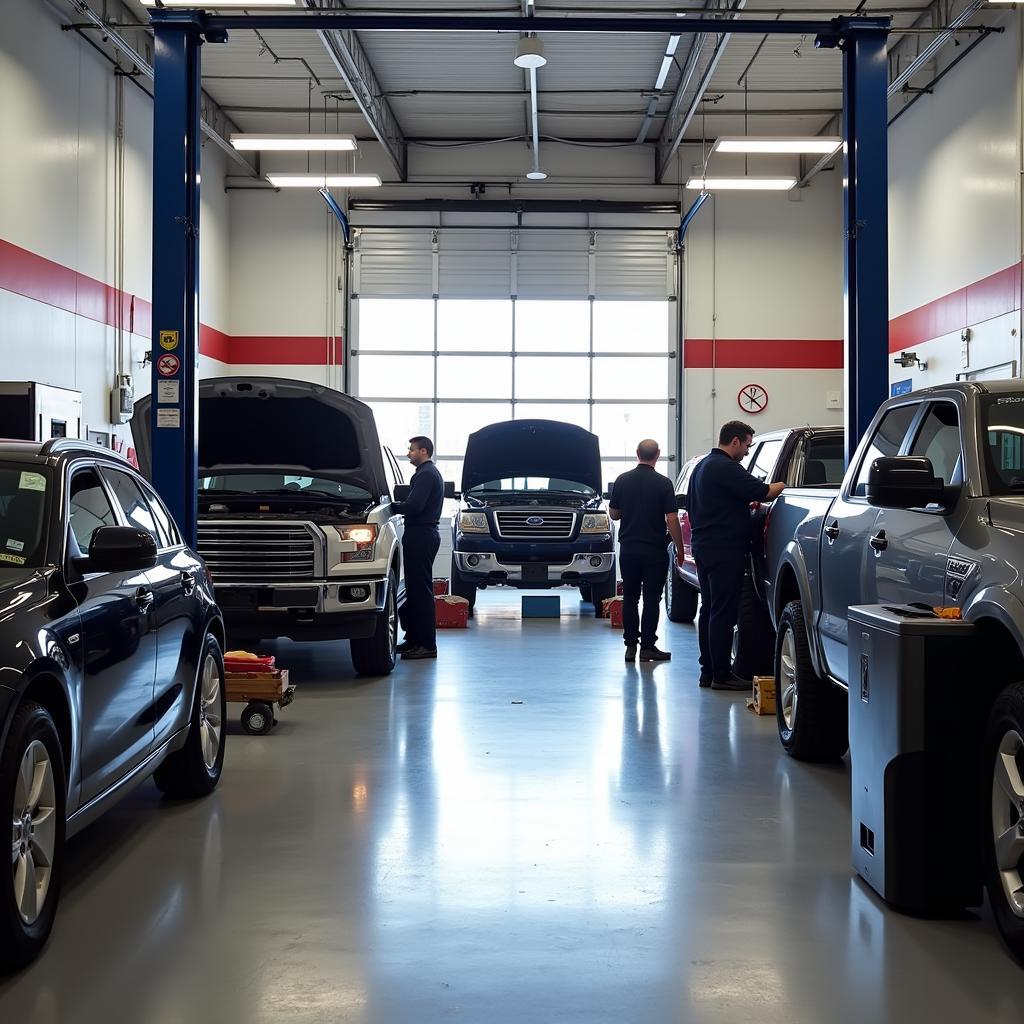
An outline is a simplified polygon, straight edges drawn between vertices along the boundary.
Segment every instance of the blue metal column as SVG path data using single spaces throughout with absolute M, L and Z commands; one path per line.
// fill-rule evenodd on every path
M 153 221 L 153 340 L 151 428 L 153 484 L 170 508 L 188 544 L 196 545 L 199 322 L 200 105 L 200 69 L 201 23 L 193 12 L 156 12 L 152 18 L 155 35 L 154 68 Z
M 888 251 L 887 102 L 888 68 L 886 54 L 888 19 L 842 19 L 837 19 L 843 39 L 844 65 L 844 221 L 845 243 L 844 280 L 845 324 L 845 434 L 847 464 L 881 403 L 888 397 Z

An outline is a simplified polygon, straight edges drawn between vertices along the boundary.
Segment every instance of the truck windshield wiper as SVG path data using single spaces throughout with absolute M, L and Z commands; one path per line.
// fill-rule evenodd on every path
M 248 491 L 220 488 L 203 488 L 199 490 L 199 496 L 224 495 L 247 495 L 253 492 Z
M 285 488 L 268 489 L 249 492 L 255 495 L 275 495 L 295 497 L 297 496 L 324 497 L 347 503 L 363 503 L 370 499 L 363 497 L 344 496 L 337 493 L 333 493 L 318 489 L 295 489 L 284 487 Z

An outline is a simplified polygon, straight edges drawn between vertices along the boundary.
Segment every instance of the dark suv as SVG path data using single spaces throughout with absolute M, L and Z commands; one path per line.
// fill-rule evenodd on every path
M 46 442 L 0 441 L 0 814 L 12 820 L 12 869 L 0 887 L 0 967 L 26 963 L 40 951 L 52 926 L 58 901 L 66 838 L 83 828 L 149 775 L 167 795 L 200 796 L 212 792 L 220 777 L 224 755 L 223 623 L 202 560 L 184 543 L 166 507 L 143 478 L 115 454 L 78 440 L 55 439 Z

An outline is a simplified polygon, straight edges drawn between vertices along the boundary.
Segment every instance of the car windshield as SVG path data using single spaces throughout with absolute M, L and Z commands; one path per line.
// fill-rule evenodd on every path
M 50 485 L 49 470 L 44 467 L 5 462 L 0 464 L 0 570 L 24 567 L 38 567 L 45 564 L 47 508 Z
M 219 494 L 250 495 L 292 495 L 317 499 L 326 498 L 345 501 L 367 501 L 370 497 L 369 492 L 363 487 L 353 483 L 309 475 L 300 475 L 283 471 L 254 472 L 248 469 L 233 471 L 226 470 L 213 475 L 202 475 L 199 480 L 200 493 L 211 497 Z
M 994 495 L 1024 493 L 1024 393 L 985 396 L 982 400 L 982 439 L 990 493 Z
M 581 482 L 558 478 L 522 476 L 488 481 L 470 488 L 470 493 L 493 492 L 513 492 L 520 493 L 543 492 L 555 492 L 590 496 L 596 493 L 592 487 Z

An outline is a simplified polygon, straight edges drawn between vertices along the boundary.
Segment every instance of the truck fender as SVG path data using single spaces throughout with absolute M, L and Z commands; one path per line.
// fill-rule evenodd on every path
M 772 586 L 772 601 L 771 612 L 773 624 L 777 631 L 779 621 L 785 602 L 782 601 L 780 583 L 783 576 L 787 571 L 792 572 L 796 580 L 800 600 L 804 610 L 805 625 L 810 643 L 812 661 L 816 672 L 824 678 L 825 674 L 825 663 L 820 647 L 818 635 L 814 619 L 815 605 L 811 598 L 812 588 L 802 548 L 795 539 L 788 542 L 784 549 Z
M 1024 654 L 1024 604 L 1008 590 L 1001 586 L 993 585 L 977 591 L 962 610 L 963 620 L 970 622 L 985 618 L 993 619 L 1003 625 L 1013 638 L 1022 654 Z

